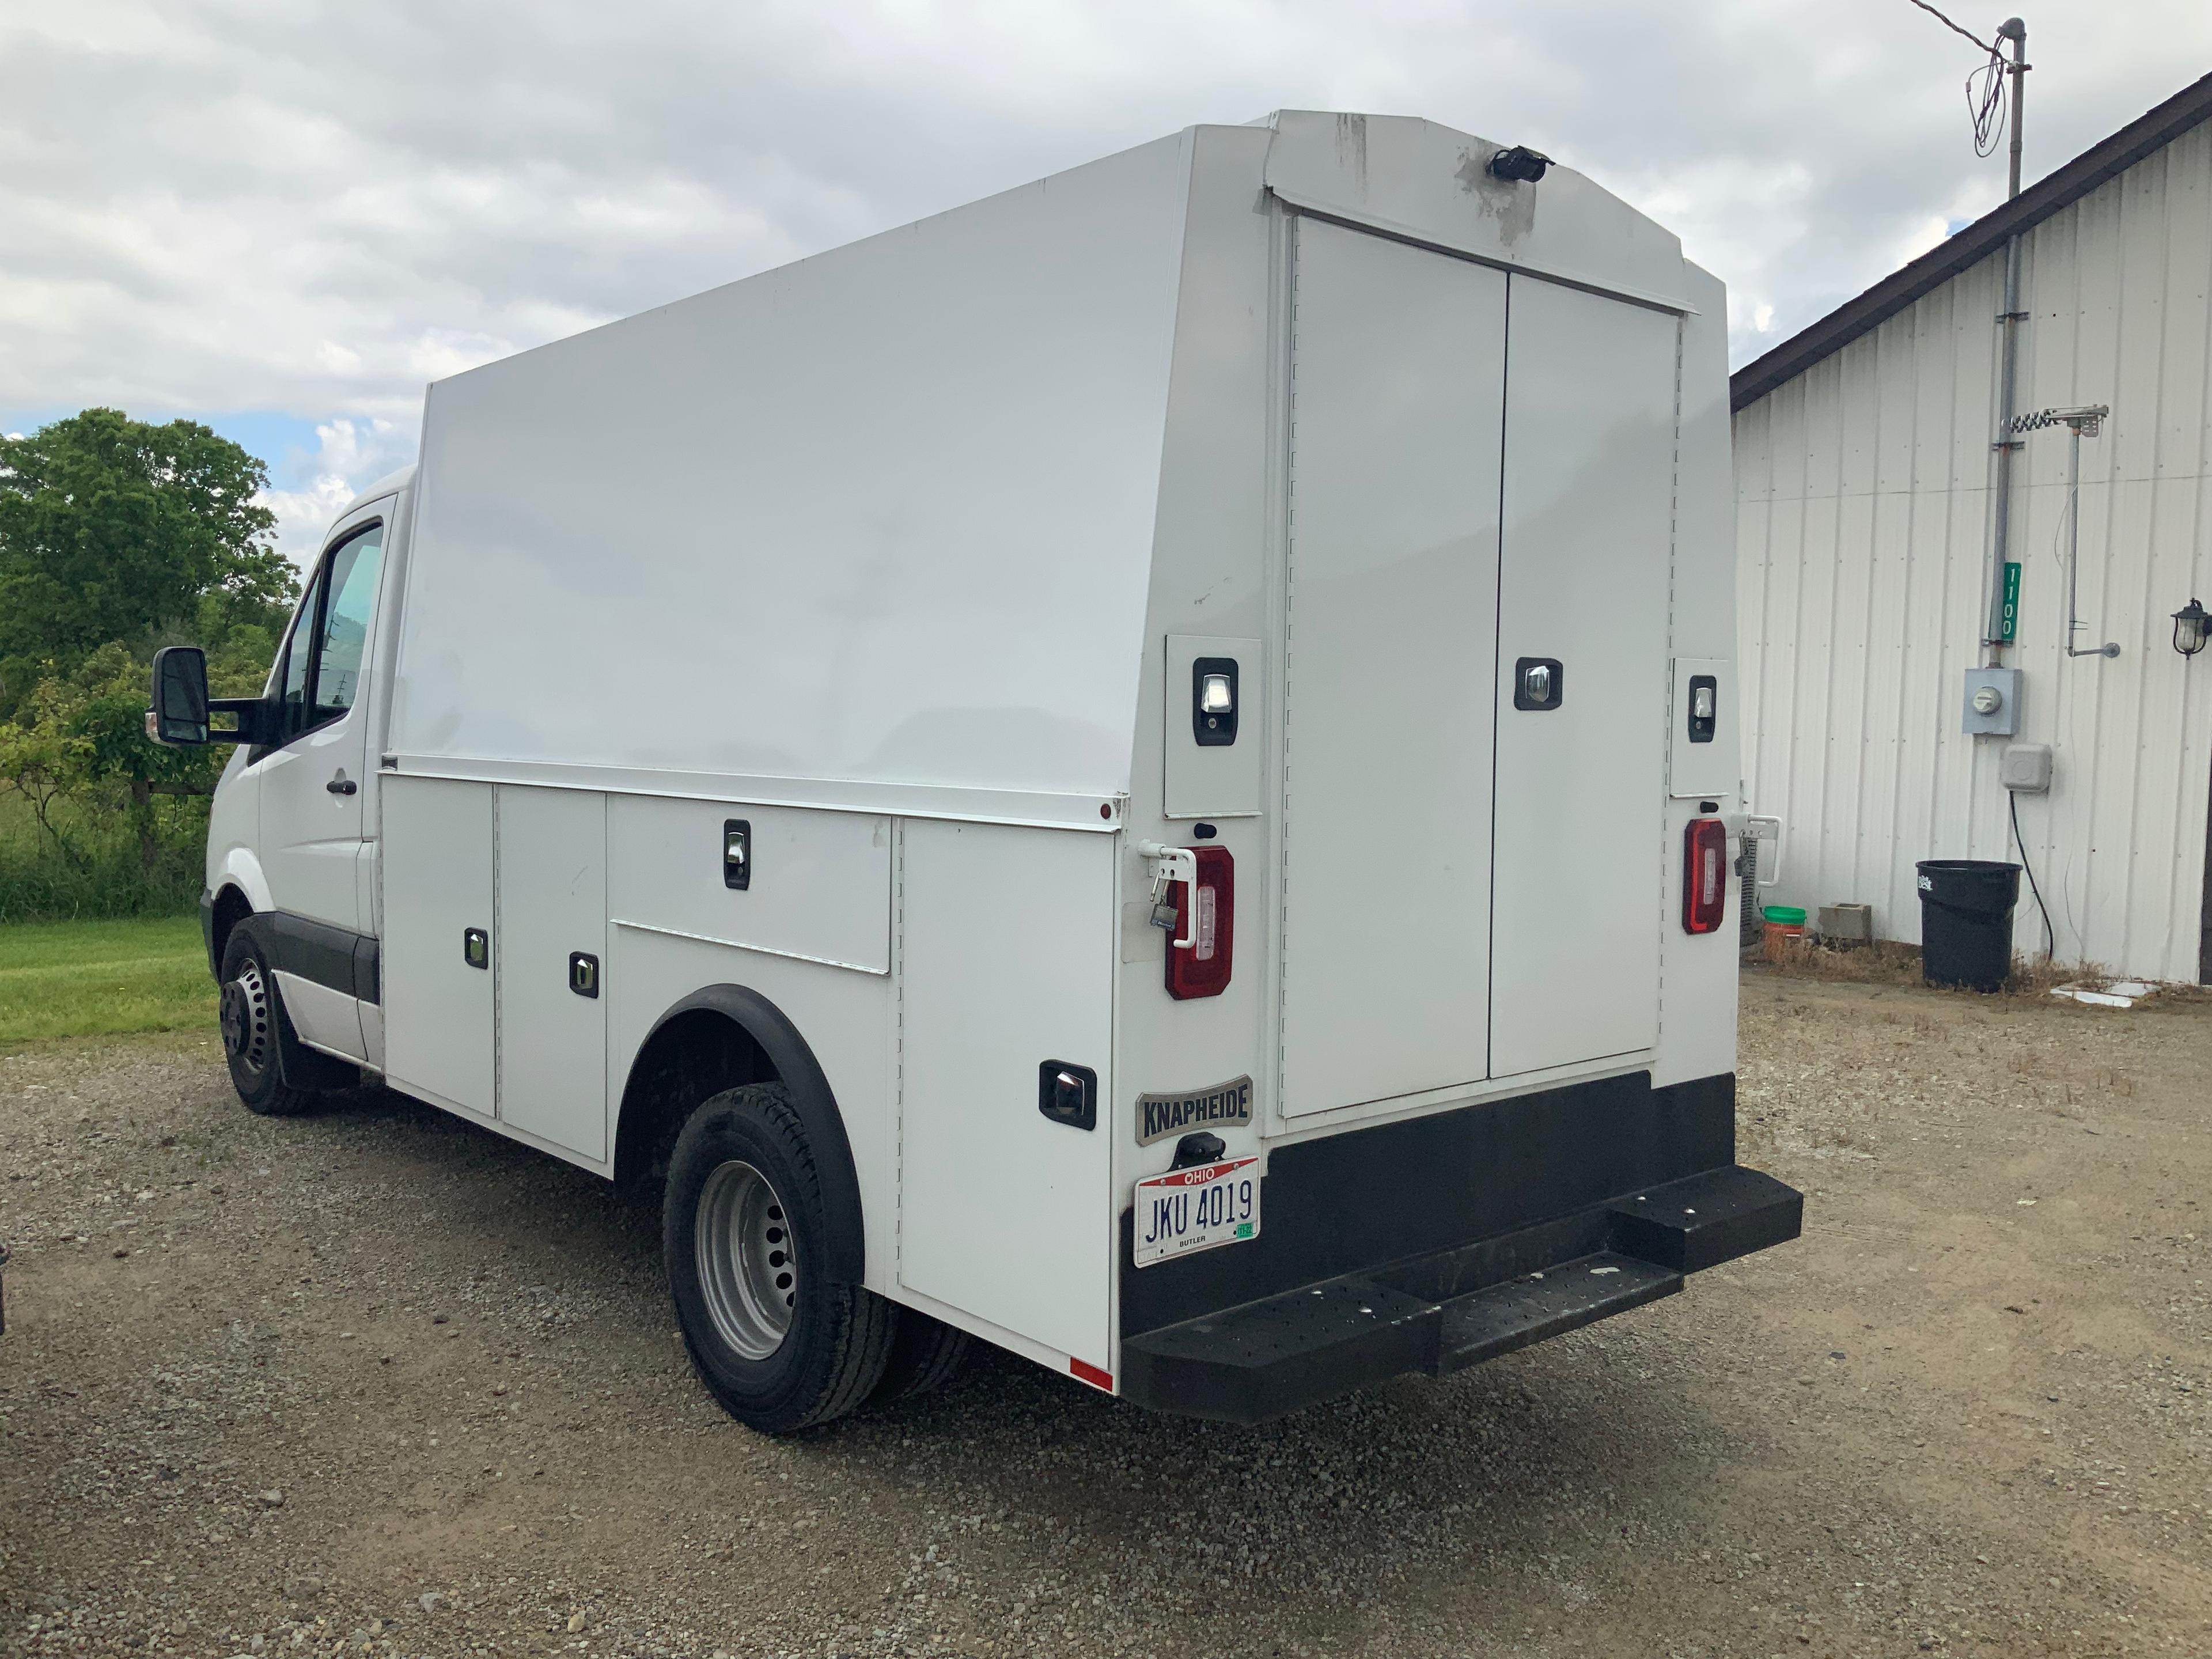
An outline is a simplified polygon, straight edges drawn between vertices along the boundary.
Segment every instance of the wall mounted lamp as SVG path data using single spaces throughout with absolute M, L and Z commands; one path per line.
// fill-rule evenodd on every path
M 2174 627 L 2172 641 L 2175 650 L 2186 659 L 2194 656 L 2204 647 L 2208 636 L 2208 623 L 2212 623 L 2212 613 L 2209 613 L 2193 596 L 2185 608 L 2172 614 Z

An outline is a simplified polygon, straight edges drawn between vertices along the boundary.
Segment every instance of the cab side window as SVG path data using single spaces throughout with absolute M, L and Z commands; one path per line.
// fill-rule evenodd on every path
M 368 631 L 375 601 L 380 569 L 381 527 L 373 526 L 334 550 L 325 572 L 327 591 L 318 640 L 312 702 L 319 724 L 341 717 L 352 706 L 358 689 Z
M 367 635 L 380 575 L 382 526 L 370 525 L 331 550 L 321 562 L 301 599 L 276 681 L 281 710 L 279 744 L 342 718 L 352 706 L 359 689 Z
M 317 617 L 325 587 L 324 568 L 319 567 L 301 599 L 286 649 L 277 666 L 276 690 L 280 710 L 280 724 L 275 741 L 283 744 L 306 729 L 307 690 Z

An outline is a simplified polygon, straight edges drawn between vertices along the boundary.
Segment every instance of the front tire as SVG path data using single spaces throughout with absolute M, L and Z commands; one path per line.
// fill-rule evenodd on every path
M 297 1115 L 317 1104 L 317 1094 L 284 1081 L 288 1065 L 296 1071 L 300 1044 L 283 1006 L 275 975 L 259 950 L 242 931 L 234 930 L 222 956 L 219 1018 L 227 1062 L 233 1084 L 243 1103 L 257 1115 L 274 1116 Z
M 824 1278 L 821 1267 L 830 1257 L 828 1220 L 811 1145 L 782 1085 L 768 1083 L 729 1090 L 707 1099 L 685 1125 L 672 1152 L 664 1200 L 664 1249 L 672 1297 L 689 1357 L 702 1382 L 733 1417 L 763 1433 L 787 1434 L 841 1417 L 865 1401 L 884 1374 L 898 1322 L 898 1309 L 864 1288 Z

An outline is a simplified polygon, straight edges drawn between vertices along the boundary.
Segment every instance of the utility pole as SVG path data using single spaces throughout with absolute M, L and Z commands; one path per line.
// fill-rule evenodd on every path
M 2023 146 L 2022 134 L 2024 76 L 2029 66 L 2025 61 L 2026 26 L 2022 19 L 2014 16 L 2002 25 L 1997 32 L 1999 38 L 2012 40 L 2014 47 L 2009 73 L 2011 107 L 2009 112 L 2011 128 L 2008 156 L 2008 201 L 2016 198 L 2021 189 Z
M 2025 318 L 2019 307 L 2023 239 L 2016 230 L 2007 241 L 2002 307 L 1997 320 L 2002 329 L 1991 500 L 1992 528 L 1984 641 L 1990 665 L 1996 665 L 2003 648 L 2005 568 L 2008 561 L 2013 453 L 2021 445 L 2012 428 L 2016 411 L 2019 329 Z M 2030 67 L 2025 58 L 2027 28 L 2021 18 L 2008 19 L 1996 31 L 1998 39 L 2012 43 L 2008 72 L 2009 98 L 2008 204 L 2019 195 L 2022 169 L 2024 76 Z

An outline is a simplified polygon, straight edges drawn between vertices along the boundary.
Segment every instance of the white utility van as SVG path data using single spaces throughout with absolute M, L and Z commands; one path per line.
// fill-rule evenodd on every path
M 942 1380 L 973 1335 L 1157 1410 L 1251 1422 L 1410 1368 L 1442 1373 L 1675 1291 L 1686 1273 L 1796 1235 L 1800 1195 L 1734 1161 L 1735 934 L 1726 867 L 1740 823 L 1724 292 L 1665 231 L 1568 168 L 1418 119 L 1286 112 L 1252 126 L 1206 126 L 434 384 L 416 465 L 368 491 L 334 526 L 263 697 L 210 705 L 197 652 L 160 659 L 149 721 L 166 741 L 236 743 L 212 811 L 204 913 L 232 1076 L 257 1111 L 288 1112 L 360 1073 L 608 1177 L 663 1182 L 667 1275 L 699 1376 L 743 1421 L 786 1431 Z

